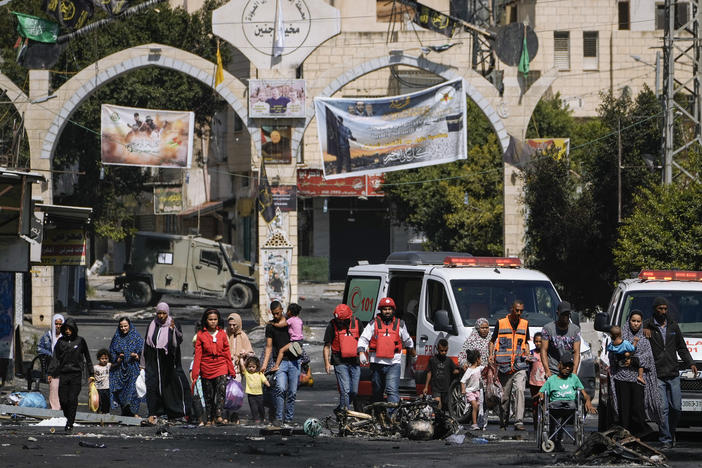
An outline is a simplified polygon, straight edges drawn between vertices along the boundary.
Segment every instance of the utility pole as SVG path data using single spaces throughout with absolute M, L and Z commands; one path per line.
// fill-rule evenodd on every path
M 663 99 L 664 109 L 664 135 L 662 147 L 663 159 L 663 184 L 672 184 L 673 166 L 692 179 L 697 180 L 675 161 L 675 156 L 694 144 L 702 145 L 702 136 L 701 119 L 702 101 L 699 96 L 702 91 L 701 47 L 698 43 L 700 24 L 702 20 L 701 0 L 665 0 L 665 29 L 663 49 L 664 73 Z M 677 93 L 689 96 L 689 107 L 674 101 Z M 675 141 L 675 116 L 681 129 L 679 140 Z M 680 67 L 680 76 L 676 77 L 676 64 Z M 688 75 L 690 66 L 692 66 L 691 76 Z M 688 130 L 692 129 L 692 135 Z

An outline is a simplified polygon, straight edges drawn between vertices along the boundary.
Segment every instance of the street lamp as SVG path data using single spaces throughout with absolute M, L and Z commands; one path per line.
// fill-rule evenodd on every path
M 656 51 L 655 65 L 645 61 L 638 55 L 630 54 L 630 57 L 635 61 L 651 67 L 655 69 L 655 93 L 658 98 L 661 94 L 660 79 L 660 73 L 661 53 L 660 51 Z

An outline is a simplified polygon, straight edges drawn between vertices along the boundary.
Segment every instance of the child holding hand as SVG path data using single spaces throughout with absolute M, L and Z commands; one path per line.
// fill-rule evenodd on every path
M 247 394 L 253 422 L 258 424 L 263 422 L 265 418 L 263 399 L 263 385 L 270 388 L 270 384 L 265 376 L 261 371 L 259 358 L 251 356 L 244 361 L 240 359 L 240 366 L 241 372 L 245 379 L 245 393 Z

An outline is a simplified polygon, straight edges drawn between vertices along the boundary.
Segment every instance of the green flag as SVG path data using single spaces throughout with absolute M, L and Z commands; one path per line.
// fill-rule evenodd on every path
M 525 26 L 524 31 L 523 48 L 519 63 L 518 70 L 520 72 L 527 78 L 529 71 L 529 67 L 530 61 L 528 49 L 527 44 L 527 32 Z
M 21 37 L 30 39 L 35 41 L 47 43 L 56 43 L 59 30 L 59 25 L 53 22 L 29 15 L 16 12 L 11 12 L 17 17 L 18 21 L 17 31 Z

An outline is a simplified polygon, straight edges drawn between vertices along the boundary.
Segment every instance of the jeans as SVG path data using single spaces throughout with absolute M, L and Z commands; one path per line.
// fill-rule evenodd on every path
M 383 393 L 387 394 L 387 402 L 399 402 L 399 387 L 401 368 L 401 364 L 383 365 L 385 364 L 370 363 L 373 398 L 374 402 L 383 401 Z
M 667 443 L 672 442 L 677 426 L 680 417 L 682 400 L 681 393 L 680 380 L 679 376 L 669 379 L 658 379 L 658 385 L 662 403 L 662 419 L 659 430 L 659 438 L 660 442 Z
M 300 370 L 300 364 L 299 360 L 283 360 L 280 365 L 279 369 L 275 375 L 276 386 L 275 393 L 275 403 L 276 419 L 283 421 L 292 421 L 294 414 L 294 410 L 297 387 L 299 382 Z M 285 416 L 283 419 L 283 412 L 285 408 Z
M 334 366 L 334 370 L 339 388 L 339 408 L 347 410 L 354 401 L 357 394 L 360 377 L 360 365 L 338 364 Z

